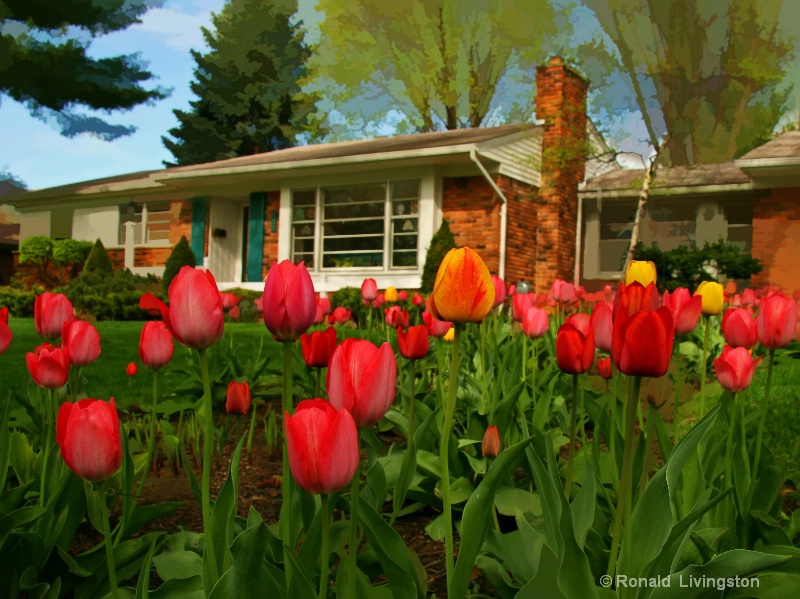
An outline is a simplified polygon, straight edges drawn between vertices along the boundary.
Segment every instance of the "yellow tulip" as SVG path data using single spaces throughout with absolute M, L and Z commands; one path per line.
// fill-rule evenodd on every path
M 384 294 L 384 298 L 386 302 L 392 303 L 398 301 L 398 292 L 396 288 L 391 286 L 386 289 Z
M 450 342 L 454 341 L 455 335 L 455 328 L 451 327 L 447 332 L 443 338 L 445 342 L 446 341 Z
M 650 261 L 641 261 L 633 260 L 630 264 L 626 272 L 626 276 L 625 281 L 626 285 L 630 285 L 636 281 L 646 287 L 651 283 L 655 283 L 657 276 L 656 268 L 654 262 Z
M 431 311 L 434 317 L 451 322 L 481 322 L 494 307 L 495 289 L 489 270 L 478 254 L 470 248 L 451 249 L 443 260 L 437 273 L 431 298 Z
M 702 281 L 694 295 L 702 295 L 702 313 L 708 315 L 718 315 L 723 311 L 724 303 L 724 290 L 721 284 L 711 281 Z

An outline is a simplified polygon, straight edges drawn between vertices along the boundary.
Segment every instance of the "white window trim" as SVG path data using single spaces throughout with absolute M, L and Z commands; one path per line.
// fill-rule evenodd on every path
M 172 247 L 172 245 L 168 239 L 164 240 L 148 241 L 144 240 L 141 242 L 134 241 L 134 247 L 139 248 L 157 248 Z M 142 217 L 141 228 L 143 237 L 147 237 L 147 223 L 149 211 L 148 204 L 145 202 L 140 204 L 142 205 Z M 124 248 L 125 244 L 120 242 L 119 235 L 117 236 L 118 244 L 112 248 Z M 154 203 L 165 203 L 169 205 L 172 203 L 168 200 L 153 202 Z M 119 229 L 119 225 L 123 224 L 120 219 L 118 222 L 118 231 Z M 120 203 L 120 207 L 124 205 Z

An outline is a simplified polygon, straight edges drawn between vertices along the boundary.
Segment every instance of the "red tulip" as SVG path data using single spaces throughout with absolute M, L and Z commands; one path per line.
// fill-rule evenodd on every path
M 672 354 L 674 338 L 674 324 L 670 310 L 664 306 L 655 311 L 640 311 L 630 315 L 623 309 L 618 310 L 614 323 L 612 342 L 612 358 L 619 371 L 628 376 L 660 377 L 666 373 Z
M 611 352 L 612 341 L 613 319 L 613 303 L 608 301 L 601 301 L 595 305 L 591 316 L 590 323 L 594 333 L 594 341 L 596 346 L 600 351 L 607 352 Z
M 7 326 L 8 322 L 9 312 L 8 307 L 3 307 L 0 311 L 0 324 L 6 324 Z
M 665 291 L 663 299 L 663 306 L 669 309 L 673 317 L 674 326 L 676 335 L 687 335 L 697 326 L 702 310 L 702 295 L 698 294 L 692 296 L 688 289 L 682 287 L 675 289 L 670 295 L 669 291 Z
M 126 372 L 127 376 L 131 377 L 135 376 L 138 372 L 138 367 L 134 362 L 130 362 L 127 366 L 126 368 Z
M 34 321 L 36 330 L 39 335 L 50 340 L 58 339 L 62 333 L 64 324 L 75 320 L 73 306 L 67 297 L 62 294 L 56 294 L 49 292 L 45 292 L 35 298 L 34 307 Z
M 170 284 L 168 292 L 169 308 L 151 293 L 145 293 L 140 300 L 140 308 L 145 309 L 156 309 L 161 312 L 164 323 L 168 329 L 179 342 L 188 347 L 199 350 L 207 349 L 222 337 L 224 326 L 224 315 L 221 298 L 213 274 L 209 271 L 203 271 L 185 265 Z
M 326 297 L 321 297 L 316 300 L 317 306 L 321 309 L 323 314 L 327 315 L 331 314 L 332 310 L 330 299 Z
M 754 306 L 756 303 L 756 296 L 754 290 L 750 288 L 747 288 L 742 291 L 742 296 L 741 301 L 744 306 Z
M 251 395 L 249 385 L 246 381 L 242 384 L 235 381 L 231 381 L 228 387 L 226 397 L 226 412 L 229 414 L 237 414 L 242 415 L 246 414 L 249 410 L 251 402 Z
M 534 338 L 540 338 L 544 336 L 549 329 L 549 318 L 547 312 L 539 308 L 532 306 L 527 309 L 524 315 L 522 323 L 522 331 L 527 337 Z
M 737 308 L 742 307 L 743 303 L 741 294 L 735 293 L 731 299 L 731 306 Z
M 333 327 L 329 327 L 324 331 L 315 331 L 310 334 L 306 333 L 301 335 L 301 347 L 304 360 L 307 366 L 320 368 L 327 367 L 336 348 L 337 344 L 337 336 L 336 331 Z
M 351 412 L 359 429 L 371 426 L 378 422 L 387 412 L 395 397 L 396 361 L 392 348 L 388 343 L 383 343 L 379 349 L 369 341 L 349 338 L 336 348 L 328 368 L 327 379 L 328 396 L 332 405 L 338 409 L 345 408 Z
M 659 305 L 659 295 L 655 284 L 651 283 L 646 287 L 637 282 L 627 285 L 622 281 L 617 291 L 614 302 L 614 311 L 613 318 L 616 320 L 618 312 L 621 308 L 630 316 L 637 312 L 644 311 L 654 311 L 658 309 Z
M 443 338 L 453 326 L 453 322 L 443 321 L 435 318 L 429 311 L 425 311 L 422 315 L 423 320 L 430 335 L 436 338 Z
M 237 320 L 240 318 L 241 314 L 241 310 L 239 306 L 238 305 L 231 308 L 231 309 L 229 313 L 230 318 L 233 320 Z
M 336 409 L 328 402 L 321 399 L 311 399 L 300 402 L 294 414 L 284 413 L 284 423 L 289 463 L 294 480 L 300 487 L 312 494 L 330 494 L 341 490 L 351 482 L 359 463 L 358 433 L 353 417 L 347 409 Z
M 256 298 L 254 301 L 254 305 L 257 311 L 259 312 L 263 312 L 263 295 L 262 297 Z
M 733 393 L 744 390 L 750 385 L 757 366 L 763 356 L 753 359 L 749 351 L 744 347 L 733 348 L 726 345 L 719 358 L 714 359 L 714 366 L 720 385 L 725 389 Z
M 78 476 L 88 481 L 97 482 L 108 478 L 118 470 L 122 461 L 122 447 L 119 421 L 113 397 L 109 403 L 96 399 L 84 399 L 74 404 L 68 402 L 61 405 L 56 422 L 56 439 L 65 463 Z
M 0 320 L 0 355 L 6 352 L 10 346 L 13 336 L 12 332 L 8 325 Z
M 605 380 L 609 380 L 612 375 L 612 365 L 611 358 L 608 357 L 604 358 L 600 358 L 598 361 L 598 368 L 600 376 Z
M 313 324 L 316 314 L 316 299 L 313 283 L 303 261 L 296 265 L 287 259 L 273 265 L 268 274 L 264 290 L 264 321 L 267 328 L 278 341 L 294 341 Z
M 315 313 L 315 317 L 313 323 L 314 325 L 323 323 L 325 320 L 325 315 L 321 306 L 317 304 Z
M 401 290 L 398 293 L 398 300 L 399 302 L 403 302 L 407 301 L 408 297 L 407 291 Z
M 758 341 L 766 348 L 772 350 L 787 346 L 795 336 L 797 332 L 798 312 L 797 303 L 792 299 L 787 297 L 780 293 L 762 297 L 756 321 Z
M 407 359 L 420 359 L 425 357 L 429 349 L 429 341 L 427 328 L 423 325 L 418 325 L 409 327 L 407 333 L 401 328 L 397 329 L 399 351 L 402 356 Z
M 748 310 L 744 308 L 732 308 L 726 310 L 723 316 L 721 327 L 725 340 L 732 348 L 743 347 L 747 349 L 752 349 L 755 345 L 757 341 L 757 330 L 756 321 Z
M 371 303 L 373 308 L 378 308 L 384 304 L 385 302 L 385 294 L 381 293 L 379 293 L 375 300 Z
M 398 306 L 390 306 L 385 312 L 386 323 L 393 328 L 404 328 L 408 327 L 408 311 L 404 311 Z
M 352 312 L 341 306 L 339 306 L 334 310 L 332 315 L 335 323 L 343 324 L 350 320 Z
M 67 351 L 70 362 L 73 366 L 80 367 L 88 366 L 98 358 L 101 352 L 100 340 L 100 336 L 97 330 L 92 324 L 82 321 L 72 321 L 64 325 L 62 335 L 62 345 Z
M 158 370 L 167 365 L 170 361 L 174 352 L 174 344 L 172 335 L 168 330 L 162 321 L 149 321 L 145 323 L 140 336 L 139 351 L 139 355 L 142 361 L 145 365 L 153 370 Z
M 507 296 L 509 297 L 513 297 L 516 293 L 516 286 L 517 285 L 513 284 L 509 286 Z
M 495 293 L 494 308 L 504 303 L 506 296 L 506 289 L 505 282 L 499 276 L 493 275 L 492 280 L 495 289 Z
M 421 295 L 419 293 L 415 293 L 412 297 L 412 304 L 417 307 L 419 307 L 425 304 L 425 298 Z
M 589 315 L 580 313 L 570 318 L 559 328 L 556 341 L 556 357 L 559 368 L 564 372 L 572 374 L 579 374 L 588 371 L 594 360 L 595 349 L 594 344 L 594 335 L 589 322 Z
M 57 389 L 62 387 L 68 382 L 70 362 L 67 349 L 59 347 L 54 347 L 47 342 L 35 348 L 34 352 L 26 353 L 26 365 L 35 383 L 40 386 L 49 389 Z
M 361 291 L 361 295 L 362 299 L 366 302 L 373 302 L 377 299 L 378 295 L 378 289 L 377 284 L 375 280 L 371 278 L 367 278 L 362 282 Z
M 487 427 L 481 446 L 483 456 L 489 458 L 496 458 L 501 451 L 502 445 L 497 427 L 494 424 Z
M 535 296 L 528 293 L 516 293 L 512 299 L 512 319 L 517 322 L 522 322 L 523 319 L 528 309 L 534 305 Z
M 241 300 L 241 298 L 232 293 L 222 292 L 220 294 L 223 310 L 227 312 L 231 310 L 238 305 Z

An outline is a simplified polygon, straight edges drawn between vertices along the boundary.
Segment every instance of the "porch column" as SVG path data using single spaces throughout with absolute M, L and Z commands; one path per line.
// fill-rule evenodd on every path
M 255 192 L 250 194 L 247 258 L 246 277 L 248 282 L 259 282 L 263 280 L 262 272 L 263 262 L 263 248 L 264 238 L 266 198 L 267 194 L 264 192 Z

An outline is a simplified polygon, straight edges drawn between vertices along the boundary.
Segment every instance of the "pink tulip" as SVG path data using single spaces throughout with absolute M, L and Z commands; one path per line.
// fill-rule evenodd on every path
M 798 312 L 797 303 L 792 299 L 787 297 L 779 292 L 761 299 L 759 310 L 756 321 L 758 341 L 767 349 L 772 350 L 787 346 L 795 336 L 797 332 Z
M 404 311 L 398 306 L 392 306 L 384 311 L 387 325 L 392 328 L 407 328 L 409 321 L 408 311 Z
M 509 286 L 507 296 L 509 297 L 513 297 L 516 293 L 516 286 L 517 285 L 513 284 Z
M 754 290 L 750 288 L 747 288 L 742 291 L 742 304 L 745 306 L 754 306 L 756 303 L 756 296 Z
M 430 312 L 426 310 L 422 315 L 423 320 L 430 335 L 436 338 L 443 338 L 453 326 L 453 322 L 444 321 L 434 318 Z
M 162 321 L 149 321 L 145 323 L 140 336 L 139 351 L 139 355 L 142 361 L 145 365 L 153 370 L 158 370 L 169 364 L 174 352 L 174 344 L 172 335 L 168 330 Z
M 36 347 L 34 351 L 26 354 L 26 365 L 35 383 L 40 386 L 49 389 L 58 389 L 64 386 L 68 381 L 70 364 L 68 352 L 65 348 L 53 347 L 48 342 Z
M 304 360 L 307 366 L 320 368 L 327 367 L 334 352 L 337 346 L 337 336 L 335 328 L 330 327 L 323 331 L 315 331 L 310 334 L 304 333 L 301 337 L 301 347 Z
M 575 296 L 575 289 L 574 285 L 565 281 L 557 279 L 553 283 L 551 291 L 553 299 L 559 302 L 571 302 Z
M 96 399 L 84 399 L 74 404 L 68 402 L 61 405 L 56 422 L 56 439 L 65 463 L 78 476 L 86 480 L 96 482 L 104 480 L 114 474 L 120 467 L 122 460 L 122 443 L 118 416 L 113 397 L 109 403 Z
M 752 349 L 755 345 L 757 341 L 757 330 L 756 321 L 751 313 L 746 308 L 732 308 L 726 310 L 723 316 L 721 327 L 725 340 L 732 348 L 743 347 L 747 349 Z
M 667 290 L 664 294 L 663 306 L 669 309 L 673 317 L 675 333 L 677 335 L 687 335 L 696 327 L 700 317 L 702 309 L 702 295 L 696 294 L 692 297 L 688 289 L 682 287 L 674 290 L 671 295 Z
M 416 307 L 420 307 L 425 304 L 425 298 L 421 295 L 419 293 L 415 293 L 412 297 L 412 304 Z
M 241 298 L 232 293 L 224 292 L 220 294 L 223 310 L 227 312 L 231 310 L 238 305 Z
M 495 290 L 495 295 L 494 308 L 504 303 L 506 296 L 506 286 L 504 280 L 498 276 L 492 275 L 492 280 Z
M 339 306 L 334 310 L 332 315 L 335 323 L 339 324 L 343 324 L 350 320 L 352 312 L 341 306 Z
M 612 345 L 613 317 L 613 303 L 609 301 L 601 301 L 595 305 L 591 316 L 590 323 L 594 333 L 594 341 L 597 348 L 601 351 L 610 352 Z
M 368 278 L 363 281 L 361 288 L 361 295 L 362 299 L 366 302 L 372 302 L 376 300 L 378 296 L 378 289 L 377 284 L 375 280 L 371 278 Z
M 547 312 L 532 305 L 525 313 L 522 323 L 522 330 L 525 335 L 530 338 L 540 338 L 544 336 L 549 329 L 549 320 Z
M 65 324 L 62 333 L 62 346 L 67 349 L 71 365 L 78 367 L 82 367 L 87 366 L 96 360 L 101 353 L 100 336 L 97 330 L 92 324 L 82 321 L 73 321 Z
M 313 324 L 316 314 L 316 299 L 313 283 L 303 261 L 296 265 L 287 259 L 273 265 L 269 272 L 265 283 L 264 296 L 264 321 L 267 328 L 278 341 L 294 341 Z
M 75 320 L 73 306 L 67 297 L 62 294 L 56 294 L 49 292 L 46 292 L 36 297 L 34 303 L 34 322 L 37 333 L 44 338 L 52 340 L 58 339 L 61 335 L 65 324 Z
M 313 323 L 314 325 L 323 323 L 325 320 L 325 315 L 321 306 L 317 304 L 315 312 L 315 317 Z
M 394 400 L 397 365 L 393 350 L 388 343 L 383 343 L 379 349 L 369 341 L 349 338 L 338 346 L 331 359 L 327 375 L 327 384 L 328 394 L 331 404 L 338 409 L 345 408 L 351 412 L 359 429 L 375 425 L 386 413 Z
M 185 265 L 170 284 L 168 292 L 169 308 L 151 293 L 145 293 L 140 300 L 140 308 L 145 309 L 156 309 L 160 311 L 165 325 L 179 342 L 188 347 L 199 350 L 207 349 L 222 337 L 224 326 L 224 315 L 221 298 L 213 274 L 209 271 L 203 271 Z
M 353 417 L 347 409 L 337 409 L 330 403 L 321 399 L 311 399 L 300 402 L 294 414 L 284 413 L 284 423 L 289 463 L 294 480 L 300 487 L 312 494 L 330 494 L 341 490 L 349 484 L 356 472 L 359 462 L 358 433 Z
M 731 348 L 730 346 L 725 346 L 719 358 L 714 359 L 714 365 L 718 380 L 723 388 L 733 393 L 744 390 L 750 385 L 757 366 L 763 356 L 753 359 L 749 351 L 744 347 Z
M 398 293 L 398 301 L 401 302 L 406 302 L 408 298 L 408 295 L 406 291 L 402 290 L 401 289 Z
M 378 308 L 382 306 L 385 302 L 385 296 L 383 293 L 379 293 L 375 300 L 371 303 L 373 308 Z
M 327 316 L 332 313 L 332 308 L 331 303 L 329 298 L 325 297 L 321 297 L 316 300 L 317 306 L 321 309 L 323 314 Z
M 512 299 L 512 319 L 517 322 L 522 322 L 524 316 L 529 308 L 533 306 L 534 302 L 534 295 L 527 293 L 516 293 Z

